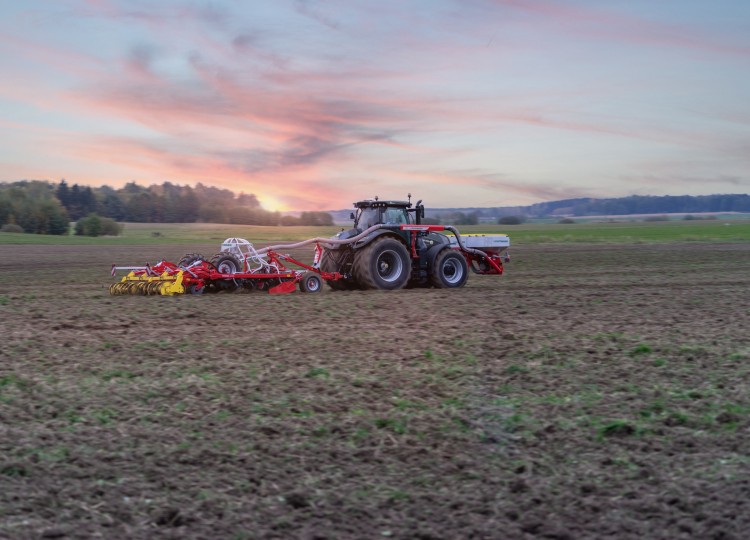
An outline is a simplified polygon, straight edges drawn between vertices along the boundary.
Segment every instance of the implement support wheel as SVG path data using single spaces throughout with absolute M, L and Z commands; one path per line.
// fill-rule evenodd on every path
M 317 274 L 313 273 L 306 273 L 302 278 L 299 285 L 302 292 L 309 293 L 316 293 L 321 291 L 322 285 L 322 280 Z
M 227 252 L 223 252 L 217 254 L 212 257 L 211 262 L 219 273 L 226 274 L 235 274 L 243 271 L 243 265 L 235 255 Z

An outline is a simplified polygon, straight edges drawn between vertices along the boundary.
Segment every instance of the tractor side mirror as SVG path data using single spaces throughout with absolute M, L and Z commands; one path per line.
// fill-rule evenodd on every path
M 355 218 L 355 214 L 352 212 L 351 211 L 349 218 L 352 220 L 356 219 Z
M 420 219 L 425 217 L 424 206 L 422 205 L 422 201 L 421 199 L 417 201 L 416 206 L 416 217 Z
M 421 200 L 416 206 L 415 211 L 415 218 L 416 224 L 421 224 L 422 217 L 423 219 L 424 217 L 424 208 L 421 204 Z

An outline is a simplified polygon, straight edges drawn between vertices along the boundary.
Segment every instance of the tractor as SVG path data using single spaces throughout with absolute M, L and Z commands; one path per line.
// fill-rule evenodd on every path
M 468 278 L 469 268 L 479 274 L 503 274 L 502 262 L 509 260 L 507 253 L 501 259 L 501 253 L 506 252 L 509 245 L 508 237 L 504 235 L 490 236 L 471 235 L 462 237 L 454 227 L 422 224 L 425 212 L 421 199 L 413 206 L 410 193 L 407 201 L 368 199 L 354 203 L 355 211 L 350 216 L 354 223 L 351 229 L 342 231 L 334 237 L 338 243 L 324 245 L 319 263 L 320 271 L 341 273 L 343 279 L 326 281 L 333 290 L 374 289 L 393 290 L 410 287 L 458 288 L 464 286 Z M 438 231 L 451 231 L 456 236 L 448 236 Z
M 109 288 L 111 295 L 135 294 L 148 295 L 201 294 L 205 291 L 232 291 L 239 288 L 265 290 L 272 294 L 293 293 L 296 284 L 304 292 L 319 292 L 324 280 L 333 290 L 372 289 L 393 290 L 408 287 L 460 288 L 467 282 L 469 269 L 478 274 L 503 275 L 503 262 L 509 262 L 507 252 L 510 242 L 506 235 L 462 235 L 452 226 L 423 224 L 424 207 L 419 200 L 413 208 L 410 193 L 408 201 L 381 201 L 376 198 L 355 202 L 356 213 L 350 214 L 355 226 L 331 238 L 316 237 L 298 242 L 275 245 L 256 249 L 251 242 L 241 238 L 228 238 L 222 243 L 221 251 L 209 260 L 197 253 L 188 253 L 176 264 L 163 260 L 154 265 L 132 266 L 112 266 L 111 275 L 126 269 L 129 273 Z M 311 244 L 315 246 L 313 265 L 308 265 L 287 254 L 279 253 L 278 249 L 297 249 Z M 290 270 L 284 263 L 290 263 L 305 270 Z M 440 234 L 448 230 L 452 235 Z

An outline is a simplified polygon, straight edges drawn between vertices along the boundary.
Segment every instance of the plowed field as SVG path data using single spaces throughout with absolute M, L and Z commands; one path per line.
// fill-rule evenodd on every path
M 396 538 L 400 539 L 537 538 L 747 538 L 750 518 L 750 244 L 691 244 L 655 245 L 544 245 L 515 247 L 505 277 L 471 276 L 465 289 L 331 292 L 272 296 L 262 293 L 167 297 L 109 297 L 109 265 L 180 259 L 184 247 L 0 246 L 0 538 Z M 215 245 L 190 248 L 210 254 Z

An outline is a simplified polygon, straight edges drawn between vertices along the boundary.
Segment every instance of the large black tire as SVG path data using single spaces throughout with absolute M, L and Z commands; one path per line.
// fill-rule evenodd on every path
M 468 266 L 465 257 L 460 253 L 452 249 L 445 249 L 437 255 L 430 278 L 433 285 L 438 288 L 458 288 L 464 286 L 468 278 Z
M 342 262 L 348 255 L 347 251 L 343 250 L 333 250 L 323 249 L 319 266 L 321 271 L 331 273 L 338 272 L 343 273 Z M 331 289 L 339 291 L 344 290 L 350 290 L 356 287 L 352 284 L 342 279 L 340 280 L 326 280 L 326 282 Z
M 204 261 L 206 260 L 204 256 L 200 254 L 196 253 L 188 253 L 183 256 L 178 262 L 178 266 L 185 268 L 191 265 L 197 261 Z
M 356 280 L 363 289 L 375 289 L 394 290 L 403 288 L 409 280 L 411 273 L 411 261 L 406 247 L 400 241 L 390 237 L 379 237 L 366 246 L 355 253 L 354 268 L 354 273 Z
M 227 252 L 222 252 L 212 256 L 211 262 L 219 273 L 226 274 L 232 274 L 241 273 L 243 270 L 243 265 L 235 255 Z

